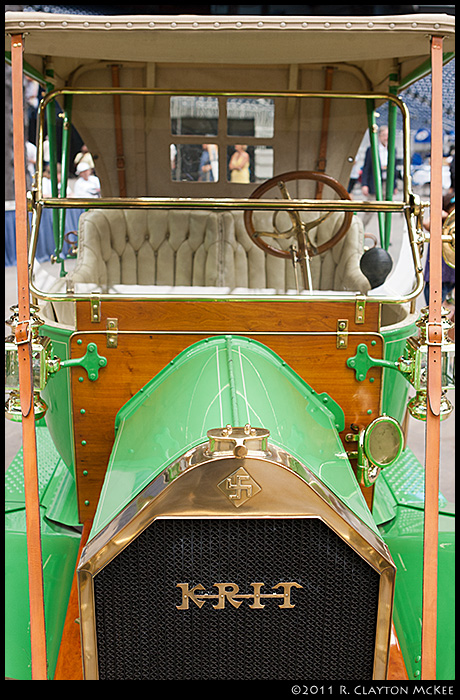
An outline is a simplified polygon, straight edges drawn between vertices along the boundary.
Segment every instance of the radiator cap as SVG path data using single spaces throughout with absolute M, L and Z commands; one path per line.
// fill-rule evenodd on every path
M 243 458 L 247 456 L 265 456 L 269 454 L 268 446 L 268 442 L 269 431 L 264 428 L 254 428 L 247 424 L 243 427 L 234 427 L 228 424 L 223 428 L 218 428 L 212 429 L 207 432 L 207 436 L 209 440 L 209 444 L 205 454 L 212 457 L 231 456 L 239 458 Z

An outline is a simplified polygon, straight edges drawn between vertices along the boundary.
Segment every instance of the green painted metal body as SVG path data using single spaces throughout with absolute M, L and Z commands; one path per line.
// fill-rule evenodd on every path
M 41 394 L 48 407 L 45 420 L 55 446 L 61 458 L 73 475 L 75 474 L 73 439 L 72 412 L 70 390 L 70 370 L 64 367 L 50 377 L 48 382 Z M 44 324 L 40 329 L 40 335 L 50 337 L 52 341 L 53 355 L 58 357 L 63 361 L 68 361 L 70 356 L 70 342 L 71 330 L 53 325 Z
M 192 448 L 207 441 L 207 431 L 230 424 L 234 426 L 250 424 L 254 427 L 264 427 L 270 431 L 269 441 L 287 451 L 304 464 L 375 532 L 375 525 L 355 478 L 338 433 L 344 426 L 343 414 L 328 395 L 318 395 L 271 350 L 256 341 L 234 336 L 204 339 L 185 350 L 121 409 L 116 418 L 116 437 L 93 526 L 92 535 L 100 531 L 163 469 Z
M 374 516 L 384 540 L 389 548 L 397 568 L 394 607 L 394 623 L 410 681 L 420 679 L 421 667 L 422 572 L 423 568 L 424 502 L 424 468 L 410 450 L 406 448 L 399 460 L 392 466 L 384 470 L 376 484 L 374 504 Z M 455 531 L 454 507 L 440 493 L 439 500 L 438 590 L 437 650 L 437 680 L 455 680 Z
M 382 413 L 391 416 L 402 423 L 405 415 L 407 403 L 408 394 L 410 386 L 405 376 L 399 371 L 392 368 L 384 368 L 382 370 L 383 374 L 382 401 Z M 404 353 L 407 339 L 412 336 L 417 335 L 418 331 L 414 321 L 408 323 L 385 328 L 381 332 L 385 342 L 384 349 L 384 361 L 395 364 Z
M 75 482 L 56 450 L 46 426 L 37 426 L 37 448 L 41 526 L 48 664 L 48 678 L 53 679 L 81 536 L 78 519 Z M 5 676 L 18 680 L 31 680 L 30 625 L 23 466 L 22 448 L 7 470 L 5 477 L 5 648 Z
M 99 355 L 97 349 L 97 345 L 94 343 L 89 343 L 85 355 L 77 358 L 61 361 L 61 368 L 68 367 L 82 367 L 86 370 L 89 381 L 97 381 L 99 374 L 99 370 L 107 365 L 107 358 Z

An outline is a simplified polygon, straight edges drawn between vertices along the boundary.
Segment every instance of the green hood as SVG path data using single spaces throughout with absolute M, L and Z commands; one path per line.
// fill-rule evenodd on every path
M 270 431 L 269 442 L 285 450 L 307 467 L 364 522 L 376 532 L 375 525 L 361 492 L 338 434 L 344 427 L 344 416 L 339 406 L 326 394 L 319 395 L 300 378 L 279 356 L 257 341 L 235 336 L 225 336 L 205 339 L 187 348 L 125 404 L 116 417 L 116 437 L 93 526 L 92 537 L 102 529 L 143 489 L 165 468 L 191 449 L 207 441 L 207 430 L 228 425 L 262 427 Z

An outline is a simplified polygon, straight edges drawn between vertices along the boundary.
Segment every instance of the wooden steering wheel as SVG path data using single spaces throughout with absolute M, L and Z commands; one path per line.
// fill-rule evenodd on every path
M 298 211 L 288 211 L 292 224 L 292 228 L 284 232 L 279 231 L 276 225 L 276 217 L 279 211 L 275 211 L 273 218 L 273 231 L 269 232 L 256 231 L 253 222 L 253 210 L 246 210 L 244 214 L 244 221 L 246 229 L 252 241 L 265 252 L 280 258 L 292 258 L 292 250 L 282 250 L 271 245 L 263 240 L 262 236 L 278 238 L 287 238 L 296 237 L 299 245 L 299 251 L 302 257 L 308 252 L 308 256 L 319 255 L 335 245 L 344 237 L 352 222 L 353 212 L 344 212 L 344 219 L 339 229 L 331 239 L 317 247 L 313 246 L 308 240 L 308 231 L 314 228 L 331 215 L 332 211 L 326 213 L 311 222 L 303 222 Z M 285 185 L 285 182 L 304 179 L 317 181 L 330 186 L 343 199 L 351 200 L 349 193 L 335 178 L 316 171 L 298 171 L 285 172 L 272 178 L 263 183 L 253 191 L 250 198 L 259 198 L 272 188 L 278 186 L 284 199 L 291 199 Z

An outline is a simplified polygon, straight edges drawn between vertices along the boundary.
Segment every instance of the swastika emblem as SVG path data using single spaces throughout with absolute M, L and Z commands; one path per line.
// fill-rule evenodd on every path
M 257 483 L 243 467 L 241 467 L 219 483 L 218 487 L 236 507 L 240 506 L 259 492 L 261 488 Z

